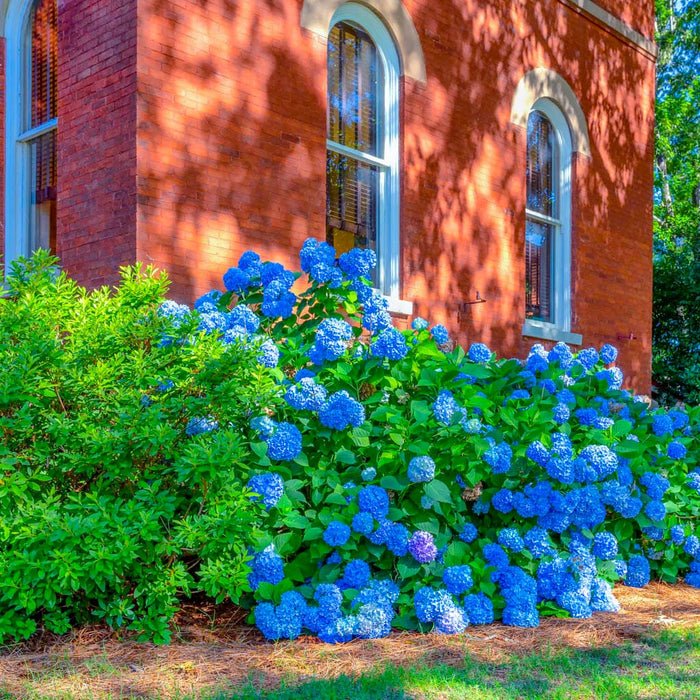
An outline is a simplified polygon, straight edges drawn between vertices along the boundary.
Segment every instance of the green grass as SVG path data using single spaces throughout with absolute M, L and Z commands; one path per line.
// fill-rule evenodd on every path
M 495 664 L 476 661 L 467 656 L 459 667 L 442 665 L 421 666 L 412 668 L 383 667 L 358 679 L 343 677 L 328 681 L 312 681 L 297 685 L 291 677 L 276 691 L 260 691 L 251 682 L 248 688 L 233 695 L 219 695 L 216 700 L 449 700 L 478 700 L 562 699 L 629 700 L 638 698 L 683 700 L 700 699 L 700 627 L 689 629 L 670 629 L 621 646 L 582 650 L 562 649 L 512 657 Z

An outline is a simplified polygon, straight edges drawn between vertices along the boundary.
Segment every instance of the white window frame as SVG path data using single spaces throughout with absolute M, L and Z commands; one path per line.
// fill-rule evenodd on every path
M 353 2 L 347 2 L 339 7 L 332 16 L 328 31 L 340 22 L 355 24 L 369 35 L 377 49 L 377 54 L 382 66 L 384 79 L 379 87 L 382 109 L 378 117 L 382 120 L 378 135 L 382 142 L 382 148 L 378 149 L 384 157 L 376 157 L 338 143 L 327 138 L 326 145 L 329 151 L 352 158 L 367 165 L 376 167 L 378 171 L 377 245 L 378 249 L 377 280 L 378 289 L 388 298 L 390 310 L 405 314 L 412 314 L 412 303 L 400 299 L 400 191 L 399 82 L 401 67 L 396 47 L 392 36 L 380 18 L 367 7 Z
M 5 187 L 5 240 L 4 263 L 6 274 L 11 263 L 19 257 L 31 254 L 30 209 L 31 140 L 57 129 L 59 121 L 55 118 L 32 129 L 26 129 L 28 104 L 27 99 L 30 76 L 30 53 L 28 49 L 31 28 L 30 22 L 34 0 L 18 0 L 11 3 L 8 9 L 5 22 L 6 52 Z
M 572 220 L 571 207 L 572 185 L 572 156 L 573 150 L 571 133 L 567 119 L 557 105 L 549 98 L 540 98 L 531 106 L 531 112 L 537 111 L 547 118 L 552 127 L 555 150 L 553 167 L 557 185 L 558 218 L 550 217 L 526 208 L 526 219 L 550 225 L 552 233 L 552 271 L 551 276 L 552 322 L 533 319 L 526 319 L 522 328 L 523 335 L 532 337 L 565 342 L 577 345 L 582 343 L 582 335 L 571 332 L 571 236 Z

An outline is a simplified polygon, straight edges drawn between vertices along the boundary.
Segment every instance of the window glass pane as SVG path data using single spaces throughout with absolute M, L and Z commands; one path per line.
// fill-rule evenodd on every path
M 33 251 L 40 247 L 55 252 L 56 209 L 56 132 L 52 131 L 30 142 L 31 151 L 30 190 L 31 201 L 30 212 L 30 250 Z
M 557 185 L 555 171 L 554 135 L 552 125 L 543 115 L 537 112 L 532 112 L 529 117 L 527 131 L 527 208 L 538 213 L 556 218 L 558 218 Z
M 327 156 L 327 239 L 336 249 L 338 255 L 355 247 L 370 248 L 377 252 L 377 204 L 379 171 L 377 167 L 367 165 L 350 158 L 328 151 Z
M 358 27 L 342 22 L 332 27 L 328 42 L 328 139 L 371 155 L 382 156 L 377 147 L 380 140 L 378 131 L 379 87 L 383 78 L 376 47 L 368 35 Z
M 552 226 L 527 219 L 526 226 L 526 317 L 551 322 L 551 287 L 552 243 Z
M 57 35 L 56 4 L 55 0 L 37 0 L 34 7 L 31 26 L 30 70 L 31 76 L 31 99 L 29 107 L 29 127 L 33 128 L 53 119 L 57 116 L 56 82 L 57 70 Z

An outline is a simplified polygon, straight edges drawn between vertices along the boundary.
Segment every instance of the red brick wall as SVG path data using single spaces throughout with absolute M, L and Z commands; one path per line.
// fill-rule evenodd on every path
M 59 129 L 58 148 L 58 212 L 57 251 L 66 270 L 83 283 L 92 285 L 111 284 L 118 280 L 118 266 L 135 261 L 136 176 L 136 0 L 59 0 L 58 27 L 59 31 L 58 100 Z
M 5 157 L 5 104 L 6 100 L 5 83 L 5 39 L 0 36 L 0 274 L 4 269 L 5 239 L 5 169 L 4 165 Z
M 402 105 L 402 297 L 414 301 L 416 313 L 447 324 L 463 343 L 483 340 L 504 355 L 524 356 L 531 342 L 520 335 L 524 315 L 525 133 L 510 122 L 511 101 L 518 81 L 527 70 L 544 65 L 570 82 L 589 124 L 592 157 L 577 159 L 574 180 L 572 255 L 572 330 L 584 333 L 584 345 L 611 342 L 621 347 L 620 361 L 637 390 L 649 391 L 650 377 L 653 110 L 654 60 L 560 1 L 405 0 L 425 51 L 428 84 L 405 80 Z M 299 26 L 300 0 L 279 0 L 269 3 L 215 0 L 205 5 L 189 0 L 166 4 L 144 0 L 139 19 L 138 193 L 138 257 L 169 268 L 177 297 L 191 298 L 221 283 L 221 275 L 247 247 L 297 267 L 296 251 L 306 236 L 325 237 L 325 42 Z M 630 22 L 648 34 L 653 23 L 652 2 L 645 0 L 628 10 Z M 479 291 L 488 303 L 461 308 Z M 634 341 L 618 341 L 632 332 Z
M 654 22 L 655 4 L 654 0 L 635 0 L 631 2 L 626 2 L 619 0 L 595 0 L 596 4 L 611 14 L 615 17 L 620 19 L 633 29 L 650 39 L 654 39 Z M 568 0 L 561 0 L 560 1 L 565 2 Z

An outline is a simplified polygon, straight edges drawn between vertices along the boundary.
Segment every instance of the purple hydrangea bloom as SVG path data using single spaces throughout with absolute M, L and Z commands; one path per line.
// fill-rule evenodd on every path
M 434 543 L 432 534 L 424 531 L 417 531 L 411 537 L 408 542 L 408 550 L 415 560 L 421 563 L 428 563 L 434 560 L 437 555 L 437 549 Z

